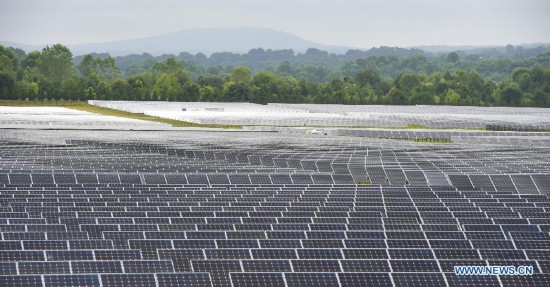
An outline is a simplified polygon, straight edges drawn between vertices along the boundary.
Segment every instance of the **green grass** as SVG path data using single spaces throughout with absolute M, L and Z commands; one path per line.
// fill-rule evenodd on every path
M 447 130 L 477 130 L 484 131 L 487 129 L 483 128 L 473 128 L 455 127 L 444 127 L 446 128 L 438 127 L 433 127 L 420 125 L 414 124 L 408 124 L 406 128 L 409 129 L 428 129 Z
M 140 113 L 133 113 L 112 109 L 89 105 L 86 101 L 67 101 L 57 100 L 59 101 L 51 100 L 38 101 L 32 100 L 33 101 L 13 100 L 0 100 L 0 106 L 29 107 L 63 107 L 88 112 L 104 115 L 135 119 L 168 124 L 174 127 L 187 127 L 210 128 L 235 129 L 242 129 L 242 126 L 236 125 L 201 124 L 164 118 L 147 115 Z
M 242 126 L 238 125 L 230 125 L 208 124 L 201 124 L 164 118 L 147 115 L 140 113 L 133 113 L 112 109 L 94 106 L 86 104 L 86 105 L 65 106 L 68 108 L 94 113 L 105 115 L 136 119 L 141 120 L 163 123 L 172 125 L 174 127 L 190 127 L 211 128 L 234 129 L 242 129 Z
M 419 129 L 444 130 L 474 130 L 485 131 L 485 128 L 463 128 L 455 127 L 457 128 L 447 127 L 432 127 L 413 124 L 409 124 L 406 126 L 349 126 L 327 125 L 314 125 L 294 126 L 276 125 L 278 126 L 272 125 L 247 125 L 250 126 L 254 126 L 277 127 L 300 128 L 341 128 L 362 129 L 386 129 L 397 130 L 410 129 L 414 130 Z
M 412 140 L 414 141 L 412 142 L 423 143 L 453 143 L 451 139 L 445 138 L 417 138 Z
M 370 185 L 373 183 L 369 180 L 363 180 L 361 181 L 357 181 L 356 184 L 359 185 Z

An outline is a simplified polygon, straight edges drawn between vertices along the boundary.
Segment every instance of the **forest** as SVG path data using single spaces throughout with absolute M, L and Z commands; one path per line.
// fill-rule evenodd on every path
M 112 57 L 107 54 L 92 54 L 74 57 L 70 49 L 60 43 L 27 53 L 22 50 L 0 46 L 0 99 L 11 100 L 87 100 L 91 99 L 112 100 L 204 101 L 219 102 L 373 104 L 406 105 L 456 105 L 550 107 L 550 48 L 542 46 L 529 48 L 507 46 L 500 49 L 484 49 L 443 53 L 430 53 L 414 48 L 381 47 L 364 51 L 354 50 L 338 55 L 311 48 L 304 53 L 296 53 L 291 50 L 276 50 L 252 49 L 247 54 L 215 53 L 211 55 L 182 53 L 175 55 L 154 56 L 147 54 Z

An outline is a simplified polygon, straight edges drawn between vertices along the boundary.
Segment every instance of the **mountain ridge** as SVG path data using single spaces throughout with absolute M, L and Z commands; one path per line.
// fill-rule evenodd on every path
M 144 37 L 105 42 L 73 44 L 65 45 L 70 48 L 74 56 L 78 56 L 93 53 L 107 53 L 113 56 L 122 56 L 147 53 L 156 56 L 167 54 L 177 54 L 184 52 L 193 54 L 202 53 L 208 56 L 213 53 L 228 52 L 243 54 L 253 49 L 261 48 L 265 50 L 284 50 L 291 49 L 297 53 L 302 53 L 311 48 L 338 54 L 344 54 L 349 50 L 366 50 L 370 48 L 363 48 L 327 45 L 304 39 L 291 33 L 266 28 L 252 27 L 238 27 L 234 28 L 208 28 L 190 29 Z M 503 49 L 506 45 L 461 45 L 457 46 L 451 45 L 421 45 L 401 48 L 417 48 L 429 53 L 447 53 L 453 51 L 471 51 L 493 49 Z M 40 50 L 47 45 L 31 45 L 7 41 L 0 41 L 2 45 L 22 49 L 27 53 L 34 50 Z M 522 47 L 549 46 L 549 43 L 526 43 L 515 45 Z
M 132 54 L 149 53 L 153 55 L 172 54 L 177 54 L 181 52 L 210 54 L 220 52 L 245 53 L 252 49 L 261 48 L 265 49 L 278 50 L 292 49 L 296 52 L 304 52 L 309 48 L 314 48 L 342 54 L 353 47 L 334 46 L 321 44 L 316 42 L 306 40 L 293 34 L 266 28 L 248 27 L 239 27 L 237 28 L 210 28 L 192 29 L 144 37 L 114 41 L 65 45 L 70 48 L 74 55 L 82 55 L 94 52 L 99 53 L 108 53 L 113 56 L 122 56 Z M 6 41 L 0 41 L 0 43 L 25 50 L 27 52 L 41 49 L 47 45 L 30 45 Z

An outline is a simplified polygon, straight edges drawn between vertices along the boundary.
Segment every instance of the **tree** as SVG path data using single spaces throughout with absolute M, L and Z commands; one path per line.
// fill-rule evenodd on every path
M 511 82 L 506 82 L 501 84 L 500 90 L 500 94 L 501 104 L 511 106 L 516 106 L 519 104 L 521 97 L 521 92 L 517 83 Z
M 458 62 L 460 59 L 459 55 L 455 52 L 450 52 L 447 57 L 447 62 L 454 63 Z
M 224 100 L 230 102 L 247 102 L 251 96 L 251 88 L 248 84 L 243 82 L 238 83 L 231 81 L 229 81 L 224 84 L 224 91 L 223 89 L 224 96 Z
M 359 71 L 358 71 L 355 77 L 355 81 L 361 86 L 370 85 L 374 87 L 378 85 L 381 81 L 381 80 L 380 76 L 376 70 L 366 68 Z
M 217 101 L 216 95 L 216 91 L 213 87 L 209 86 L 201 86 L 199 89 L 199 96 L 198 100 L 201 102 L 204 102 Z
M 191 81 L 191 77 L 188 72 L 183 65 L 182 62 L 178 61 L 173 57 L 170 57 L 163 62 L 158 62 L 154 64 L 153 69 L 153 73 L 156 77 L 165 74 L 171 74 L 175 76 L 180 86 L 182 86 L 188 82 Z
M 131 95 L 134 101 L 135 100 L 150 100 L 150 93 L 147 87 L 148 78 L 148 74 L 142 73 L 144 74 L 133 75 L 127 80 L 128 84 L 129 95 Z
M 81 83 L 81 78 L 74 76 L 71 77 L 66 79 L 61 83 L 61 88 L 59 94 L 59 95 L 52 95 L 52 98 L 58 97 L 60 95 L 61 96 L 66 99 L 81 99 L 81 98 L 84 93 L 83 86 Z
M 461 97 L 460 96 L 457 92 L 452 89 L 448 89 L 445 94 L 444 101 L 445 104 L 448 105 L 456 105 L 460 104 Z
M 262 71 L 255 75 L 253 79 L 254 93 L 253 93 L 255 97 L 254 102 L 263 103 L 267 103 L 271 101 L 274 94 L 276 94 L 276 89 L 275 91 L 276 86 L 277 76 L 269 72 L 265 71 Z
M 16 79 L 16 71 L 17 61 L 15 55 L 8 49 L 0 45 L 0 98 L 7 99 L 13 97 L 14 95 Z
M 64 79 L 69 77 L 73 75 L 72 54 L 70 50 L 66 47 L 60 44 L 56 44 L 51 47 L 47 46 L 43 49 L 40 57 L 38 63 L 38 67 L 40 71 L 47 81 L 54 83 L 61 83 Z
M 513 71 L 512 75 L 512 79 L 518 84 L 519 88 L 523 91 L 528 91 L 532 81 L 531 71 L 527 69 L 523 68 L 520 68 Z
M 412 93 L 413 90 L 420 86 L 421 81 L 420 80 L 418 75 L 407 73 L 405 73 L 398 76 L 395 81 L 395 86 L 407 93 Z
M 182 88 L 179 83 L 177 78 L 174 74 L 170 73 L 163 73 L 157 80 L 151 92 L 153 100 L 170 101 L 174 101 L 182 92 Z
M 115 100 L 130 100 L 129 95 L 129 86 L 127 81 L 120 79 L 116 80 L 111 83 L 111 88 L 112 98 Z
M 37 68 L 39 63 L 39 60 L 41 56 L 41 52 L 39 51 L 32 51 L 23 58 L 21 62 L 21 68 L 25 69 L 26 68 Z
M 86 77 L 90 75 L 93 72 L 97 72 L 97 67 L 96 62 L 92 55 L 88 54 L 87 54 L 80 63 L 78 67 L 78 69 L 82 76 Z
M 241 66 L 237 66 L 239 67 L 235 67 L 233 71 L 229 77 L 229 80 L 234 82 L 237 83 L 246 83 L 250 81 L 251 79 L 251 72 L 249 68 L 247 67 Z
M 387 96 L 386 97 L 386 102 L 387 104 L 398 105 L 402 105 L 407 104 L 407 99 L 404 92 L 399 89 L 400 88 L 393 87 L 389 92 Z

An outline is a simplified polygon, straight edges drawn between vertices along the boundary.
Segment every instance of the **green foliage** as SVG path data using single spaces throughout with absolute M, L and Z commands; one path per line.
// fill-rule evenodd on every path
M 17 72 L 17 60 L 15 55 L 8 49 L 0 45 L 0 99 L 6 99 L 13 98 L 15 93 L 16 82 Z
M 152 100 L 162 100 L 175 101 L 178 96 L 182 93 L 182 89 L 178 81 L 178 79 L 174 74 L 170 73 L 163 73 L 157 80 L 151 91 L 152 96 Z
M 204 101 L 268 103 L 272 102 L 301 103 L 425 105 L 536 106 L 534 107 L 550 107 L 550 54 L 546 48 L 520 49 L 512 46 L 499 51 L 470 54 L 459 51 L 441 55 L 427 54 L 420 50 L 382 47 L 365 51 L 352 50 L 343 55 L 334 55 L 315 49 L 309 49 L 306 53 L 296 54 L 291 50 L 278 51 L 255 49 L 246 54 L 215 53 L 208 57 L 202 54 L 192 55 L 184 52 L 177 56 L 167 55 L 154 57 L 147 53 L 114 58 L 106 54 L 92 54 L 73 58 L 70 50 L 63 45 L 58 44 L 25 55 L 21 50 L 0 47 L 0 99 L 64 99 L 80 100 L 95 99 L 118 100 Z
M 241 66 L 237 67 L 235 67 L 233 71 L 229 77 L 229 81 L 232 81 L 236 83 L 246 83 L 250 81 L 251 77 L 251 72 L 249 68 Z
M 446 93 L 445 92 L 444 103 L 447 105 L 456 105 L 460 104 L 461 100 L 461 98 L 459 94 L 455 91 L 452 89 L 448 89 Z
M 459 61 L 460 60 L 459 56 L 456 52 L 452 52 L 448 54 L 447 59 L 448 62 L 455 63 Z
M 66 47 L 60 44 L 56 44 L 51 47 L 47 46 L 43 49 L 41 54 L 38 60 L 38 65 L 39 70 L 44 77 L 44 79 L 52 83 L 61 83 L 64 79 L 73 75 L 72 54 L 70 50 Z

